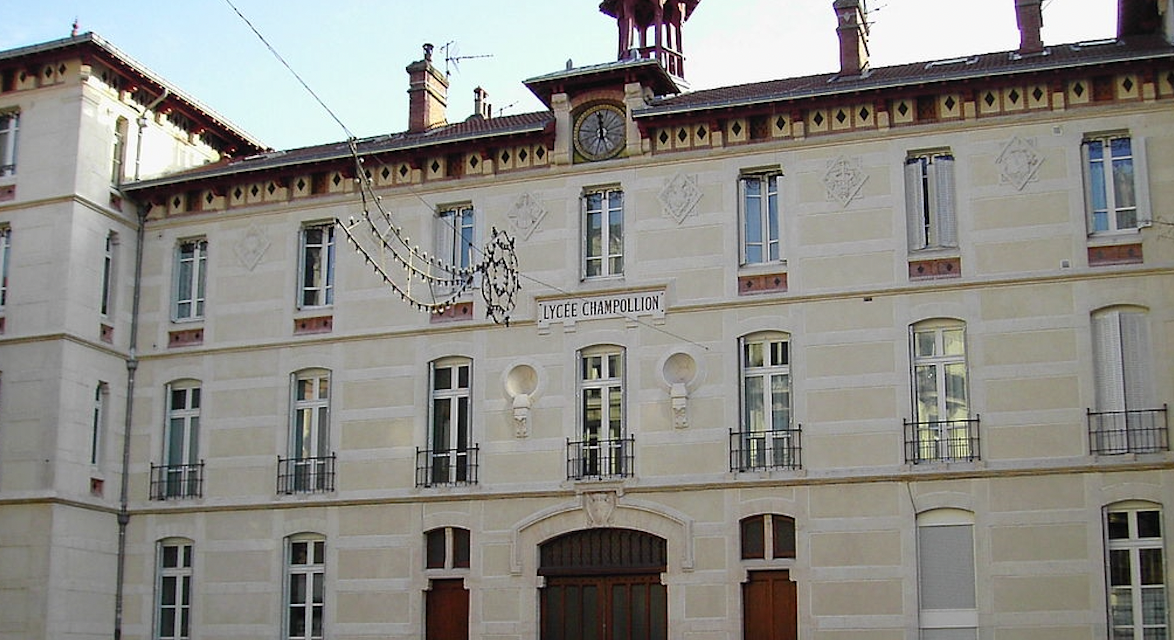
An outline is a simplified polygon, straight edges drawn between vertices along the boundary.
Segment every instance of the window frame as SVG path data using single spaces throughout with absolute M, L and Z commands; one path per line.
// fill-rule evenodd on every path
M 336 254 L 336 231 L 334 222 L 318 222 L 305 224 L 299 232 L 299 256 L 297 280 L 298 285 L 297 308 L 302 309 L 311 309 L 331 307 L 334 303 L 335 264 Z M 319 242 L 310 242 L 310 232 L 319 231 L 324 234 Z M 311 268 L 316 275 L 314 282 L 309 282 L 308 275 Z
M 9 289 L 9 273 L 11 262 L 11 243 L 12 231 L 11 227 L 4 224 L 0 224 L 0 314 L 3 314 L 6 308 Z
M 976 526 L 974 513 L 964 509 L 944 507 L 918 513 L 916 517 L 917 588 L 919 628 L 924 638 L 926 630 L 960 630 L 973 629 L 977 635 L 978 619 L 978 573 L 977 550 L 975 534 Z M 926 592 L 932 593 L 936 599 L 947 593 L 947 589 L 931 588 L 943 578 L 939 575 L 927 576 L 927 568 L 942 569 L 951 577 L 955 577 L 960 573 L 958 564 L 952 563 L 948 566 L 936 561 L 926 562 L 930 555 L 925 548 L 927 540 L 924 535 L 937 528 L 950 528 L 960 533 L 960 528 L 965 528 L 969 554 L 969 566 L 962 569 L 970 574 L 969 592 L 961 595 L 969 597 L 971 606 L 926 606 Z M 927 586 L 927 580 L 933 581 Z
M 283 640 L 323 640 L 327 637 L 326 628 L 326 537 L 318 534 L 306 533 L 285 537 L 285 560 L 284 564 L 282 634 Z M 304 589 L 304 598 L 295 602 L 296 590 L 292 587 L 296 576 L 305 576 L 309 587 Z M 309 633 L 295 635 L 291 623 L 294 619 L 295 609 L 302 609 L 302 622 Z M 297 549 L 304 544 L 307 562 L 295 563 L 295 558 L 300 556 Z M 314 633 L 313 622 L 315 609 L 319 609 L 319 633 Z M 321 601 L 315 601 L 319 596 Z
M 206 238 L 201 237 L 181 240 L 176 244 L 173 281 L 172 308 L 172 322 L 193 322 L 203 320 L 205 316 L 208 254 L 208 242 Z M 189 258 L 186 247 L 192 247 Z M 188 292 L 185 298 L 183 291 L 186 286 Z
M 291 375 L 290 415 L 287 450 L 291 459 L 299 460 L 328 457 L 330 450 L 331 398 L 333 383 L 330 369 L 310 368 L 298 371 Z M 310 388 L 313 392 L 313 397 L 305 398 L 299 397 L 303 382 L 311 382 Z M 303 415 L 309 417 L 309 425 L 304 424 Z
M 103 466 L 104 448 L 104 442 L 107 428 L 109 387 L 105 381 L 99 381 L 95 386 L 95 391 L 91 409 L 91 421 L 89 455 L 89 462 L 92 468 L 100 470 Z
M 189 539 L 171 538 L 158 541 L 156 545 L 154 616 L 151 634 L 152 640 L 189 640 L 192 636 L 192 587 L 194 580 L 194 543 Z M 162 627 L 166 617 L 164 611 L 166 607 L 173 608 L 181 614 L 172 618 L 178 624 L 180 633 L 164 634 Z M 165 599 L 165 590 L 168 578 L 172 578 L 176 593 L 172 598 L 174 604 L 166 604 Z M 172 567 L 166 566 L 168 548 L 176 548 L 176 566 Z M 183 629 L 184 614 L 186 614 L 187 634 L 182 633 Z M 182 601 L 186 598 L 186 604 Z
M 906 157 L 904 168 L 908 249 L 910 253 L 958 248 L 958 202 L 955 179 L 955 157 L 949 148 L 912 151 Z
M 1105 506 L 1103 520 L 1103 531 L 1105 550 L 1104 566 L 1105 570 L 1106 608 L 1107 624 L 1109 637 L 1118 637 L 1114 634 L 1119 626 L 1114 619 L 1115 589 L 1125 589 L 1128 593 L 1130 602 L 1131 622 L 1136 622 L 1136 613 L 1141 613 L 1142 624 L 1120 625 L 1132 629 L 1134 640 L 1143 640 L 1145 630 L 1161 628 L 1168 633 L 1170 625 L 1168 600 L 1169 592 L 1165 546 L 1165 533 L 1164 512 L 1160 504 L 1137 500 Z M 1147 626 L 1144 617 L 1144 592 L 1147 587 L 1160 587 L 1162 596 L 1153 601 L 1162 603 L 1164 607 L 1162 623 L 1152 623 Z M 1146 567 L 1141 558 L 1143 551 L 1157 551 L 1159 568 L 1156 575 L 1162 580 L 1159 584 L 1145 583 Z M 1156 513 L 1155 523 L 1158 527 L 1158 536 L 1140 536 L 1139 514 Z M 1121 575 L 1115 568 L 1114 561 L 1121 557 L 1123 551 L 1128 559 L 1128 585 L 1113 584 Z M 1114 537 L 1112 521 L 1114 514 L 1126 514 L 1127 534 L 1126 538 Z
M 628 442 L 626 364 L 626 349 L 620 345 L 594 345 L 576 352 L 577 433 L 579 440 L 577 453 L 572 455 L 578 466 L 578 474 L 568 474 L 573 478 L 631 476 L 630 462 L 631 446 Z M 590 377 L 589 368 L 597 360 L 598 377 Z M 598 411 L 598 420 L 591 418 L 593 411 Z M 592 397 L 598 397 L 597 402 L 592 402 Z
M 799 429 L 794 420 L 794 377 L 792 371 L 792 336 L 782 331 L 762 331 L 741 337 L 738 341 L 738 370 L 739 430 L 730 445 L 738 450 L 731 455 L 732 470 L 740 471 L 761 470 L 778 468 L 795 469 L 800 468 L 799 451 Z M 759 381 L 758 388 L 752 393 L 750 387 L 752 381 Z M 776 379 L 782 379 L 782 389 L 774 387 Z M 782 425 L 776 418 L 776 411 L 782 414 Z M 782 397 L 782 407 L 777 406 L 777 397 Z M 754 419 L 756 413 L 761 413 L 761 420 Z
M 113 313 L 113 308 L 115 288 L 116 250 L 118 243 L 118 234 L 111 230 L 106 236 L 104 249 L 99 311 L 102 317 L 109 318 Z
M 781 200 L 781 180 L 783 173 L 779 167 L 772 168 L 748 169 L 739 174 L 738 184 L 739 228 L 739 265 L 746 266 L 785 263 L 783 239 Z M 751 197 L 750 188 L 752 184 L 758 185 L 760 189 L 756 206 L 758 225 L 751 225 Z M 752 226 L 756 227 L 760 242 L 751 243 L 749 237 Z M 751 259 L 750 248 L 753 244 L 761 252 L 757 259 Z M 766 185 L 765 194 L 760 188 Z
M 126 159 L 129 123 L 127 118 L 121 116 L 116 120 L 113 132 L 111 179 L 111 185 L 116 188 L 120 187 L 125 179 L 124 170 Z
M 907 453 L 908 460 L 915 462 L 945 462 L 977 460 L 979 456 L 977 432 L 977 419 L 972 406 L 966 323 L 958 319 L 939 318 L 924 320 L 910 325 L 909 332 L 911 403 L 912 416 Z M 922 342 L 918 339 L 925 334 L 932 334 L 933 354 L 921 354 Z M 951 369 L 961 365 L 961 384 L 951 384 Z M 921 372 L 926 369 L 932 370 L 933 380 L 932 389 L 926 384 Z M 947 332 L 960 332 L 953 343 L 947 342 Z M 961 405 L 962 413 L 951 411 L 951 401 Z M 924 391 L 932 392 L 933 401 L 932 405 L 924 399 Z M 959 344 L 962 352 L 949 352 L 950 344 Z M 933 413 L 928 413 L 924 407 L 933 409 Z M 956 401 L 960 391 L 961 403 Z
M 438 207 L 435 217 L 436 256 L 441 262 L 459 269 L 469 269 L 476 264 L 477 243 L 479 235 L 477 211 L 471 202 L 443 205 Z
M 1146 155 L 1146 139 L 1131 135 L 1128 130 L 1091 133 L 1085 135 L 1081 142 L 1081 167 L 1085 196 L 1084 204 L 1088 236 L 1107 236 L 1134 233 L 1152 225 L 1152 211 L 1150 207 L 1149 186 Z M 1128 140 L 1130 148 L 1129 166 L 1132 177 L 1130 186 L 1133 193 L 1133 206 L 1118 206 L 1118 188 L 1113 169 L 1116 158 L 1113 154 L 1113 144 L 1114 140 Z M 1133 226 L 1122 225 L 1119 217 L 1121 212 L 1133 208 Z M 1098 195 L 1104 198 L 1105 209 L 1102 214 L 1096 203 Z M 1093 158 L 1094 146 L 1100 149 L 1101 158 Z M 1104 216 L 1104 228 L 1099 228 L 1098 213 Z M 1094 170 L 1094 163 L 1099 163 L 1099 168 Z
M 474 481 L 476 459 L 469 456 L 475 455 L 472 433 L 473 361 L 469 358 L 454 355 L 429 362 L 428 398 L 426 445 L 429 457 L 427 464 L 428 486 L 439 484 L 466 484 Z M 443 389 L 439 388 L 438 382 L 441 372 L 448 372 L 449 385 Z M 441 434 L 438 422 L 445 414 L 448 418 L 447 425 Z
M 0 178 L 14 176 L 17 170 L 19 146 L 19 130 L 20 110 L 11 110 L 0 112 Z
M 625 240 L 624 221 L 625 196 L 623 190 L 617 185 L 590 188 L 584 190 L 580 199 L 581 207 L 582 240 L 581 245 L 581 280 L 592 280 L 623 277 L 625 271 L 625 257 L 624 244 Z M 599 217 L 599 234 L 592 234 L 592 218 Z M 593 235 L 599 235 L 598 253 L 592 253 Z M 593 199 L 599 197 L 600 206 L 596 208 L 592 206 Z M 592 264 L 598 264 L 596 270 L 592 269 Z M 619 238 L 613 238 L 617 229 Z M 613 204 L 613 200 L 618 200 L 618 204 Z M 618 246 L 618 251 L 611 251 Z

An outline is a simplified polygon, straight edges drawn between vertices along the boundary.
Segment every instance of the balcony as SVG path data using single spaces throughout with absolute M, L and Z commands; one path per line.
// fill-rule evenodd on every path
M 977 414 L 973 419 L 918 422 L 904 421 L 906 463 L 917 464 L 931 462 L 968 462 L 980 459 L 979 448 L 979 418 Z
M 1151 409 L 1095 412 L 1090 409 L 1087 413 L 1090 453 L 1094 455 L 1110 455 L 1163 452 L 1169 450 L 1168 421 L 1167 405 L 1163 405 L 1160 409 Z
M 479 447 L 473 447 L 462 449 L 438 450 L 416 450 L 416 487 L 428 487 L 450 485 L 469 485 L 478 483 L 479 457 Z
M 631 477 L 634 460 L 634 438 L 630 436 L 626 438 L 612 439 L 590 439 L 582 441 L 568 441 L 567 452 L 567 478 L 573 480 L 581 480 Z
M 195 498 L 202 498 L 202 493 L 204 474 L 204 461 L 198 463 L 183 465 L 151 465 L 150 476 L 150 500 L 165 500 Z
M 335 488 L 336 464 L 336 454 L 324 457 L 290 458 L 278 458 L 277 489 L 278 494 L 293 494 L 333 492 Z
M 795 428 L 769 431 L 730 431 L 730 470 L 738 472 L 777 469 L 801 469 L 801 424 Z

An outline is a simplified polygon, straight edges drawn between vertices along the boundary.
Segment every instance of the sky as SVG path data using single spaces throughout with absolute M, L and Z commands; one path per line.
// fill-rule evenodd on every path
M 569 59 L 576 66 L 610 62 L 618 57 L 615 20 L 598 11 L 599 0 L 332 0 L 154 0 L 0 0 L 0 51 L 68 37 L 76 18 L 81 33 L 92 31 L 271 148 L 286 149 L 403 131 L 407 128 L 407 64 L 421 59 L 424 42 L 436 45 L 433 62 L 449 71 L 448 120 L 456 123 L 473 113 L 473 88 L 484 87 L 495 115 L 543 110 L 543 106 L 522 84 L 524 80 L 565 69 Z M 702 0 L 686 25 L 682 37 L 689 87 L 700 89 L 837 71 L 839 64 L 832 0 Z M 869 0 L 871 64 L 876 67 L 1018 48 L 1014 0 Z M 1046 45 L 1102 39 L 1115 35 L 1117 0 L 1044 0 L 1043 40 Z M 325 109 L 254 33 L 249 22 L 330 110 Z

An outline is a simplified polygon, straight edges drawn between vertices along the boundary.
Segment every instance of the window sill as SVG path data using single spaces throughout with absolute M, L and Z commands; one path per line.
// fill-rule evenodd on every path
M 203 335 L 204 331 L 202 327 L 185 330 L 171 331 L 168 335 L 168 348 L 173 348 L 193 346 L 198 346 L 203 344 Z
M 910 256 L 908 267 L 908 276 L 911 281 L 951 278 L 960 278 L 962 274 L 960 257 L 955 256 L 949 257 L 927 257 L 918 259 Z
M 297 318 L 294 321 L 293 331 L 294 335 L 331 333 L 333 329 L 333 315 L 311 317 Z
M 743 275 L 738 277 L 738 295 L 751 295 L 769 293 L 784 293 L 788 291 L 788 275 L 786 271 L 768 273 L 753 275 Z
M 1136 241 L 1128 244 L 1119 243 L 1091 245 L 1088 248 L 1088 263 L 1090 267 L 1129 264 L 1140 264 L 1144 262 L 1143 248 L 1141 243 Z

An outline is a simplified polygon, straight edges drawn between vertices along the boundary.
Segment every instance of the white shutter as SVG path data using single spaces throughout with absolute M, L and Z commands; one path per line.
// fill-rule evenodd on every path
M 911 158 L 906 161 L 905 168 L 905 189 L 908 244 L 909 251 L 916 251 L 925 248 L 923 212 L 925 204 L 925 195 L 922 184 L 921 161 L 917 158 Z
M 920 606 L 921 610 L 966 610 L 976 608 L 976 595 L 973 532 L 973 525 L 948 525 L 944 526 L 918 526 L 918 547 Z
M 1093 212 L 1092 179 L 1090 163 L 1090 153 L 1089 148 L 1090 144 L 1099 144 L 1099 141 L 1090 141 L 1086 140 L 1081 143 L 1081 173 L 1083 178 L 1084 198 L 1084 202 L 1086 222 L 1086 234 L 1091 235 L 1094 233 L 1095 227 Z
M 1122 365 L 1121 334 L 1118 311 L 1101 313 L 1093 318 L 1094 366 L 1096 389 L 1096 411 L 1120 411 L 1125 409 L 1124 384 L 1124 374 Z
M 1152 394 L 1152 377 L 1150 366 L 1149 335 L 1147 317 L 1143 312 L 1120 312 L 1121 355 L 1122 359 L 1124 408 L 1131 410 L 1154 409 L 1155 403 Z
M 932 159 L 936 168 L 934 178 L 936 190 L 935 215 L 938 228 L 938 245 L 945 247 L 957 247 L 957 227 L 956 198 L 954 174 L 954 160 L 952 156 L 941 155 Z
M 1131 141 L 1133 158 L 1137 223 L 1139 227 L 1147 227 L 1152 226 L 1153 220 L 1149 189 L 1148 168 L 1146 157 L 1146 138 L 1134 137 Z

